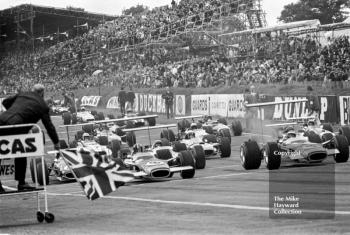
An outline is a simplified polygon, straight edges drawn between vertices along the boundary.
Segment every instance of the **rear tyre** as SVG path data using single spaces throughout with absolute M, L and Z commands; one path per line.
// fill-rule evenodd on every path
M 205 154 L 203 147 L 200 145 L 195 145 L 193 148 L 193 155 L 195 159 L 195 165 L 196 169 L 204 169 L 206 165 L 206 161 Z
M 184 119 L 183 119 L 179 122 L 178 123 L 178 129 L 182 132 L 186 131 L 186 128 L 187 130 L 190 126 L 190 122 L 188 120 Z
M 350 130 L 349 126 L 342 126 L 339 130 L 339 134 L 344 136 L 346 137 L 349 144 L 350 144 Z
M 203 126 L 203 128 L 206 132 L 206 133 L 210 135 L 214 134 L 214 132 L 212 126 Z
M 86 133 L 91 134 L 93 133 L 94 128 L 93 124 L 89 124 L 91 125 L 86 125 L 82 126 L 82 130 Z
M 331 124 L 330 123 L 327 123 L 323 124 L 323 129 L 328 131 L 333 132 L 333 128 Z
M 76 124 L 77 124 L 78 120 L 77 119 L 77 115 L 78 114 L 74 113 L 72 115 L 72 120 L 71 121 L 73 125 Z
M 250 170 L 257 169 L 260 167 L 261 163 L 261 153 L 258 145 L 256 141 L 252 141 L 250 140 L 243 143 L 240 148 L 240 156 L 242 165 L 246 170 Z
M 151 117 L 153 118 L 149 118 L 145 120 L 147 121 L 149 126 L 155 126 L 156 124 L 156 118 L 155 117 Z
M 42 171 L 42 162 L 40 158 L 38 158 L 34 160 L 35 161 L 33 165 L 33 161 L 31 161 L 30 162 L 30 170 L 33 183 L 35 183 L 35 174 L 34 167 L 35 167 L 37 172 L 37 176 L 38 184 L 42 186 L 43 184 L 44 186 L 44 176 L 45 174 L 46 185 L 49 185 L 49 173 L 47 165 L 45 159 L 44 162 L 44 170 L 45 172 Z
M 229 129 L 220 129 L 218 134 L 219 134 L 220 137 L 227 137 L 229 140 L 231 144 L 231 134 Z
M 165 129 L 167 130 L 162 130 L 161 134 L 160 135 L 161 138 L 164 138 L 170 141 L 171 142 L 175 141 L 175 135 L 173 131 L 169 129 Z
M 169 149 L 160 149 L 156 151 L 157 158 L 161 160 L 168 160 L 172 158 L 172 155 Z
M 162 138 L 161 141 L 162 146 L 171 146 L 171 145 L 168 139 L 164 138 Z
M 231 153 L 231 144 L 229 140 L 229 138 L 225 137 L 223 138 L 221 138 L 220 142 L 220 146 L 221 158 L 226 158 L 230 157 Z
M 188 149 L 187 148 L 186 144 L 176 141 L 173 143 L 173 151 L 178 152 L 184 151 Z
M 84 131 L 77 131 L 76 135 L 75 136 L 75 140 L 79 141 L 80 140 L 81 140 L 84 133 Z
M 179 159 L 181 166 L 192 166 L 193 168 L 194 169 L 184 170 L 180 172 L 180 176 L 184 179 L 186 179 L 193 178 L 195 174 L 195 162 L 193 157 L 191 153 L 192 152 L 186 151 L 181 151 L 179 155 Z
M 276 154 L 274 153 L 279 152 L 279 148 L 277 143 L 273 142 L 268 142 L 263 150 L 263 154 L 267 169 L 272 170 L 279 169 L 281 164 L 281 156 L 280 154 Z
M 340 153 L 335 155 L 334 158 L 337 163 L 343 163 L 348 161 L 349 157 L 349 144 L 345 136 L 341 135 L 338 135 L 334 138 L 336 138 L 336 146 Z
M 232 129 L 234 136 L 241 136 L 242 134 L 242 125 L 240 121 L 238 120 L 234 120 L 232 124 Z

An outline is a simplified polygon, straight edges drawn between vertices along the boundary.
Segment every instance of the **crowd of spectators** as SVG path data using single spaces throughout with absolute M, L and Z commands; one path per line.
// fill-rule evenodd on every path
M 202 23 L 216 17 L 221 17 L 239 8 L 238 1 L 197 1 L 181 0 L 177 5 L 173 0 L 172 5 L 152 10 L 137 16 L 122 16 L 117 20 L 100 25 L 90 30 L 83 35 L 59 43 L 48 48 L 38 47 L 35 51 L 25 50 L 10 51 L 7 55 L 1 58 L 0 65 L 0 93 L 10 93 L 26 89 L 35 83 L 43 83 L 49 91 L 70 90 L 89 87 L 129 85 L 135 87 L 150 87 L 159 88 L 168 86 L 177 87 L 204 87 L 244 85 L 252 83 L 288 83 L 306 81 L 343 81 L 348 80 L 350 73 L 350 48 L 349 37 L 343 36 L 329 42 L 327 46 L 322 46 L 315 37 L 308 35 L 304 37 L 290 37 L 284 34 L 274 35 L 268 33 L 245 37 L 237 42 L 237 47 L 224 46 L 216 47 L 207 55 L 196 53 L 187 44 L 182 47 L 158 45 L 146 46 L 142 42 L 171 34 L 176 30 L 181 30 L 191 25 L 195 26 L 198 22 Z M 197 42 L 211 42 L 211 38 L 199 36 Z M 103 70 L 97 75 L 91 75 L 97 70 Z

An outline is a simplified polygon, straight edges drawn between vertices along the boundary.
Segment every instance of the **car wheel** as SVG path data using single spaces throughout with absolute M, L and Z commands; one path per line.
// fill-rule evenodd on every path
M 130 132 L 126 133 L 126 142 L 128 143 L 129 147 L 131 147 L 135 145 L 136 143 L 136 136 L 134 132 Z
M 323 125 L 323 130 L 326 130 L 330 132 L 333 132 L 333 128 L 331 124 L 330 123 L 326 123 L 324 124 Z
M 204 169 L 206 165 L 206 160 L 204 150 L 202 146 L 200 145 L 197 145 L 193 146 L 193 155 L 195 159 L 195 163 L 196 169 Z
M 164 138 L 161 138 L 161 142 L 162 146 L 171 146 L 171 145 L 168 139 Z
M 219 147 L 221 154 L 221 158 L 226 158 L 230 157 L 231 153 L 231 144 L 229 140 L 229 138 L 225 137 L 223 138 L 221 138 L 220 143 L 220 149 Z
M 146 121 L 147 121 L 149 126 L 155 126 L 156 124 L 156 118 L 154 117 L 150 118 L 147 118 Z
M 119 141 L 115 139 L 111 141 L 111 145 L 112 157 L 114 159 L 118 158 L 118 152 L 119 152 L 121 148 L 121 144 L 120 141 Z
M 258 145 L 256 141 L 252 141 L 250 140 L 243 143 L 240 148 L 240 156 L 242 165 L 246 170 L 250 170 L 257 169 L 260 167 L 261 163 L 261 153 Z
M 82 129 L 85 133 L 92 134 L 94 129 L 94 128 L 93 124 L 88 124 L 90 125 L 84 125 L 83 124 Z
M 242 134 L 242 126 L 240 121 L 238 120 L 234 120 L 232 124 L 232 129 L 234 136 L 241 136 Z
M 187 148 L 186 144 L 176 141 L 174 142 L 173 143 L 173 151 L 178 152 L 179 152 L 187 150 Z
M 273 142 L 268 142 L 262 151 L 263 151 L 263 156 L 266 164 L 266 168 L 270 170 L 272 170 L 279 169 L 281 164 L 281 155 L 275 153 L 280 151 L 277 143 Z
M 184 179 L 186 179 L 193 178 L 195 174 L 195 161 L 190 151 L 181 151 L 179 154 L 179 159 L 181 166 L 191 166 L 194 168 L 189 170 L 184 170 L 180 172 L 180 176 Z
M 75 136 L 75 140 L 79 141 L 80 140 L 81 140 L 84 133 L 84 131 L 80 131 L 82 130 L 78 131 L 77 132 Z
M 175 135 L 173 131 L 169 129 L 165 129 L 167 130 L 162 130 L 161 134 L 160 135 L 161 138 L 164 138 L 170 141 L 171 142 L 175 141 Z
M 342 126 L 339 130 L 339 134 L 344 136 L 346 137 L 349 144 L 350 144 L 350 130 L 349 126 Z
M 46 185 L 49 185 L 49 173 L 47 165 L 45 159 L 44 162 L 44 170 L 45 172 L 42 171 L 42 163 L 41 158 L 38 158 L 34 160 L 35 161 L 33 165 L 33 161 L 32 159 L 30 162 L 30 167 L 31 177 L 34 184 L 35 182 L 35 174 L 34 167 L 35 167 L 37 172 L 37 176 L 38 184 L 40 185 L 44 185 L 44 175 L 45 177 Z
M 224 125 L 227 125 L 227 120 L 224 118 L 219 118 L 218 121 L 218 123 L 220 123 Z
M 321 137 L 313 131 L 309 131 L 311 132 L 306 133 L 306 135 L 308 138 L 308 140 L 312 143 L 322 143 Z
M 348 161 L 349 157 L 349 145 L 348 141 L 345 136 L 341 135 L 338 135 L 334 138 L 336 138 L 336 146 L 340 153 L 335 155 L 334 158 L 337 163 L 343 163 Z
M 203 126 L 203 128 L 206 132 L 206 133 L 210 135 L 214 134 L 214 132 L 212 126 Z
M 220 129 L 219 132 L 219 136 L 222 137 L 227 137 L 229 140 L 231 144 L 231 134 L 229 129 Z
M 160 149 L 156 151 L 156 155 L 158 159 L 163 160 L 168 160 L 172 158 L 172 155 L 169 149 Z
M 98 136 L 98 143 L 102 146 L 108 146 L 108 137 L 106 136 Z

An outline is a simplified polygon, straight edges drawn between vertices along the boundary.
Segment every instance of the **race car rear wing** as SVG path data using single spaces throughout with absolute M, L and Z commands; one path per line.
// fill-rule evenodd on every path
M 261 107 L 275 105 L 285 104 L 294 103 L 306 102 L 309 100 L 305 99 L 297 99 L 299 100 L 284 101 L 270 102 L 260 103 L 250 104 L 246 104 L 245 107 L 250 108 L 257 107 Z
M 197 118 L 202 118 L 205 116 L 203 115 L 194 115 L 196 116 L 191 116 L 179 117 L 175 117 L 175 120 L 192 119 Z

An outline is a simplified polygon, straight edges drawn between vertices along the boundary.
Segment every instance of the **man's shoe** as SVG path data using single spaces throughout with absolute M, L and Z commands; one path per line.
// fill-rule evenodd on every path
M 31 186 L 27 183 L 23 184 L 18 184 L 18 187 L 17 187 L 19 191 L 28 190 L 35 190 L 36 188 L 32 186 Z

